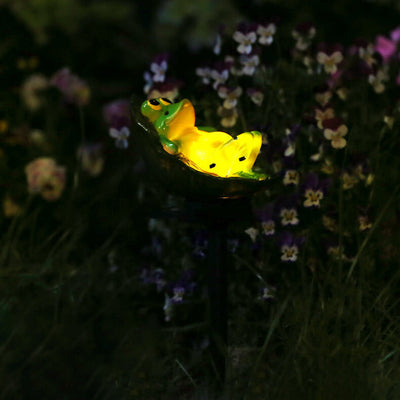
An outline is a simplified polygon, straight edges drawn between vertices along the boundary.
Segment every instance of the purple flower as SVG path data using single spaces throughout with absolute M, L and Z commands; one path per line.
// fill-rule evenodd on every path
M 304 237 L 296 237 L 290 232 L 285 231 L 280 235 L 279 242 L 281 254 L 281 260 L 285 262 L 293 262 L 297 260 L 300 246 L 304 243 L 305 240 Z
M 281 219 L 281 223 L 283 226 L 292 225 L 298 225 L 299 221 L 297 209 L 297 205 L 298 199 L 296 194 L 283 198 L 279 202 L 279 215 Z
M 331 184 L 331 180 L 329 179 L 320 180 L 317 174 L 313 172 L 311 172 L 306 175 L 304 182 L 302 186 L 303 186 L 304 195 L 305 199 L 303 203 L 304 207 L 320 207 L 320 202 L 326 193 L 328 188 Z
M 104 119 L 109 126 L 110 127 L 114 128 L 119 130 L 124 127 L 129 127 L 130 123 L 130 116 L 129 101 L 125 99 L 119 99 L 106 104 L 103 108 L 103 115 Z
M 398 27 L 393 30 L 393 32 L 392 30 L 390 35 L 392 40 L 397 43 L 400 42 L 400 27 Z
M 80 106 L 86 105 L 89 101 L 90 97 L 90 90 L 86 82 L 81 79 L 77 76 L 71 73 L 70 68 L 63 68 L 55 73 L 51 79 L 50 84 L 56 87 L 63 95 L 66 102 L 76 104 Z
M 255 213 L 258 218 L 261 222 L 261 227 L 262 225 L 264 235 L 269 236 L 271 236 L 275 234 L 275 207 L 274 203 L 269 203 L 260 208 L 255 210 Z
M 194 272 L 191 270 L 186 270 L 182 272 L 180 277 L 177 281 L 170 284 L 169 286 L 171 294 L 171 301 L 175 304 L 183 302 L 184 296 L 192 294 L 197 285 L 193 280 L 194 278 Z

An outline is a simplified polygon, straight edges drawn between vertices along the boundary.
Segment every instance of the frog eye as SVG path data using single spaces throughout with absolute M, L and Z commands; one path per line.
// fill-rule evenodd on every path
M 160 98 L 160 100 L 161 104 L 165 106 L 169 104 L 172 104 L 172 101 L 168 100 L 170 99 L 164 98 Z
M 152 99 L 148 100 L 148 103 L 153 110 L 157 110 L 155 111 L 161 110 L 161 106 L 160 102 L 156 99 Z

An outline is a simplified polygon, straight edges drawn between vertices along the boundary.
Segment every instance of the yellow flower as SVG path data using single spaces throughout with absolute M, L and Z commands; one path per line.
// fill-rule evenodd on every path
M 344 139 L 344 136 L 348 134 L 348 129 L 346 125 L 340 125 L 337 129 L 333 129 L 327 128 L 324 131 L 324 137 L 329 140 L 330 140 L 332 147 L 337 149 L 341 149 L 345 147 L 347 143 L 346 139 Z
M 28 191 L 33 194 L 38 193 L 45 199 L 51 201 L 57 200 L 61 195 L 65 187 L 66 171 L 65 167 L 58 166 L 53 158 L 42 157 L 34 160 L 25 167 L 25 172 L 27 177 L 28 187 Z
M 7 194 L 3 200 L 3 210 L 5 217 L 12 217 L 20 215 L 22 211 L 22 208 L 8 195 Z
M 317 57 L 317 59 L 318 63 L 323 65 L 326 73 L 331 74 L 337 72 L 337 65 L 343 60 L 343 56 L 341 52 L 340 51 L 336 51 L 330 55 L 327 54 L 323 52 L 318 52 Z

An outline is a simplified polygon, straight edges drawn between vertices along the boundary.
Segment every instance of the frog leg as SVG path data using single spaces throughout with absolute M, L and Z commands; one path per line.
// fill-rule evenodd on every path
M 167 138 L 167 136 L 163 134 L 160 134 L 160 141 L 165 151 L 169 153 L 170 154 L 177 154 L 179 149 L 179 142 L 177 141 L 173 141 Z

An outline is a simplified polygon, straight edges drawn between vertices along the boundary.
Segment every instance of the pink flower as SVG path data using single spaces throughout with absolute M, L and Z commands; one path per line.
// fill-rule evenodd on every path
M 66 173 L 66 167 L 58 166 L 53 158 L 42 157 L 41 158 L 37 158 L 31 162 L 25 167 L 25 171 L 27 178 L 29 192 L 35 194 L 40 194 L 45 199 L 49 201 L 57 200 L 61 195 L 65 187 Z
M 390 35 L 392 40 L 396 43 L 400 42 L 400 27 L 398 27 L 393 30 L 393 32 L 392 30 Z
M 65 100 L 69 103 L 73 103 L 81 106 L 85 105 L 89 102 L 90 98 L 90 90 L 88 86 L 85 81 L 81 80 L 77 75 L 72 74 L 69 68 L 63 68 L 55 73 L 51 79 L 50 84 L 58 88 L 63 95 Z
M 382 57 L 384 62 L 388 62 L 392 57 L 394 54 L 396 50 L 396 42 L 393 41 L 381 35 L 380 35 L 376 38 L 375 49 Z

